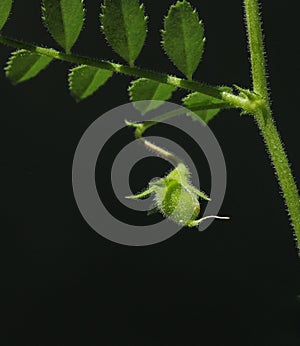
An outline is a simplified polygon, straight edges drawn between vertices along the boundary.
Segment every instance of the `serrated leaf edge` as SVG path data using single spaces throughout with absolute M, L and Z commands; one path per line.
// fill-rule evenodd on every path
M 114 48 L 111 44 L 106 36 L 104 29 L 104 27 L 102 23 L 102 19 L 104 18 L 104 14 L 103 12 L 105 11 L 106 7 L 104 3 L 102 3 L 101 6 L 101 11 L 99 16 L 100 18 L 100 23 L 101 21 L 100 27 L 101 31 L 104 36 L 105 40 L 109 46 L 113 49 L 113 51 L 117 54 L 129 64 L 129 66 L 133 67 L 136 59 L 137 59 L 143 48 L 144 47 L 147 36 L 145 38 L 145 40 L 143 44 L 138 55 L 134 60 L 130 61 L 128 61 L 124 58 L 118 53 L 116 52 Z M 145 24 L 146 33 L 147 35 L 148 29 L 147 25 L 149 17 L 145 14 L 145 7 L 143 3 L 142 3 L 140 4 L 139 5 L 139 9 L 143 11 L 144 22 Z M 139 0 L 136 1 L 139 3 Z
M 175 9 L 175 8 L 180 6 L 186 4 L 192 9 L 192 7 L 189 1 L 183 0 L 182 1 L 178 0 L 177 2 L 169 7 L 168 13 L 164 18 L 164 23 L 168 18 L 170 14 L 171 10 Z M 175 64 L 167 52 L 164 45 L 164 41 L 163 37 L 166 32 L 163 28 L 160 31 L 162 39 L 161 40 L 161 46 L 165 54 L 174 66 L 180 70 Z M 204 45 L 206 41 L 206 37 L 203 37 L 202 42 L 202 51 L 200 59 L 197 68 L 190 75 L 186 75 L 186 76 L 188 80 L 192 80 L 192 77 L 201 62 L 204 51 Z M 197 18 L 199 18 L 198 14 L 195 8 L 194 10 L 193 8 L 192 13 L 196 14 Z M 202 27 L 204 33 L 203 23 L 203 20 L 199 20 L 199 23 Z M 181 72 L 184 74 L 182 71 Z
M 132 98 L 132 90 L 142 81 L 149 81 L 157 83 L 156 92 L 155 90 L 154 97 L 160 85 L 164 84 L 168 86 L 173 89 L 169 98 L 167 99 L 169 99 L 174 91 L 176 91 L 177 88 L 174 86 L 164 83 L 157 82 L 149 79 L 147 78 L 140 78 L 131 82 L 128 88 L 129 98 L 130 96 L 130 101 L 134 101 Z M 164 101 L 166 100 L 161 100 L 153 98 L 151 98 L 151 100 Z
M 92 66 L 81 64 L 82 65 L 78 65 L 70 69 L 68 75 L 68 85 L 70 92 L 77 102 L 79 102 L 83 100 L 88 97 L 92 96 L 94 93 L 98 91 L 98 90 L 102 85 L 93 92 L 86 97 L 82 98 L 78 97 L 72 91 L 72 83 L 73 83 L 72 79 L 75 71 L 79 70 L 86 67 L 91 68 Z M 105 70 L 103 71 L 111 72 L 111 76 L 109 76 L 105 82 L 106 83 L 108 79 L 109 79 L 113 76 L 113 72 L 111 71 Z M 104 69 L 93 67 L 99 71 Z M 96 73 L 93 77 L 92 82 L 93 82 L 96 76 Z
M 64 49 L 65 49 L 66 53 L 70 53 L 72 48 L 77 41 L 82 30 L 84 29 L 85 19 L 86 10 L 84 6 L 84 0 L 81 0 L 83 13 L 83 22 L 82 22 L 80 30 L 76 39 L 70 48 L 67 48 L 66 45 L 66 39 L 64 39 L 64 45 L 61 45 L 56 39 L 51 32 L 46 22 L 46 13 L 47 11 L 44 5 L 44 1 L 42 1 L 42 7 L 41 5 L 42 13 L 42 21 L 44 25 L 44 26 L 56 43 Z M 64 37 L 66 37 L 65 32 L 65 27 L 63 24 Z M 62 21 L 64 25 L 64 19 L 62 14 Z
M 21 80 L 17 82 L 13 81 L 9 76 L 8 74 L 11 69 L 14 62 L 14 59 L 20 54 L 25 53 L 31 55 L 36 55 L 42 57 L 46 57 L 36 52 L 31 52 L 25 49 L 20 49 L 11 53 L 11 54 L 4 68 L 5 74 L 7 78 L 11 81 L 13 85 L 15 85 L 19 83 L 27 81 L 27 79 L 23 81 Z M 48 65 L 52 62 L 53 58 L 48 57 L 48 59 L 50 59 L 48 64 L 38 72 L 38 74 L 43 70 L 48 67 Z M 36 63 L 34 63 L 28 71 L 29 71 L 34 67 Z M 30 79 L 35 77 L 36 76 L 30 78 Z

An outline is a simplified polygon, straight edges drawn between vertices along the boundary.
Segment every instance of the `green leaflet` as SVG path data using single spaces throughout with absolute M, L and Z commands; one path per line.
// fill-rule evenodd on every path
M 10 13 L 12 5 L 12 0 L 0 0 L 0 30 L 2 29 L 6 22 Z
M 34 77 L 42 70 L 47 67 L 52 60 L 52 58 L 44 56 L 24 50 L 20 50 L 13 52 L 9 60 L 5 69 L 7 77 L 15 84 L 22 82 Z
M 161 83 L 144 78 L 140 78 L 132 82 L 128 89 L 131 101 L 153 100 L 155 101 L 151 101 L 142 103 L 135 103 L 135 107 L 140 110 L 143 115 L 147 112 L 160 106 L 164 101 L 169 99 L 172 95 L 172 93 L 177 89 L 173 86 Z
M 77 100 L 81 100 L 91 95 L 110 78 L 113 74 L 113 72 L 97 68 L 84 65 L 80 65 L 70 70 L 69 77 L 69 87 L 72 94 Z
M 49 31 L 55 40 L 64 48 L 66 52 L 69 52 L 76 41 L 79 35 L 83 25 L 84 19 L 84 15 L 83 0 L 43 0 L 43 16 L 44 22 Z
M 144 44 L 147 30 L 146 27 L 147 16 L 145 18 L 143 5 L 139 5 L 138 0 L 105 0 L 102 9 L 102 14 L 100 15 L 102 23 L 102 28 L 107 40 L 114 50 L 133 67 L 135 61 L 139 54 Z
M 221 102 L 211 97 L 207 96 L 197 92 L 190 94 L 185 98 L 182 100 L 185 107 L 189 109 L 194 113 L 206 123 L 210 120 L 218 113 L 220 109 L 216 108 L 215 109 L 199 110 L 195 110 L 195 109 L 207 106 L 209 107 L 212 106 L 216 105 Z
M 223 102 L 215 98 L 202 94 L 198 92 L 194 92 L 185 97 L 182 101 L 184 106 L 189 109 L 194 113 L 206 123 L 207 123 L 221 110 L 219 109 L 218 108 L 218 104 L 224 103 Z M 215 108 L 203 110 L 196 110 L 197 108 L 201 108 L 201 107 L 205 108 L 206 107 L 210 108 L 211 107 L 215 107 Z
M 162 32 L 163 41 L 162 42 L 164 49 L 168 56 L 177 67 L 188 79 L 192 79 L 192 76 L 196 69 L 201 59 L 203 51 L 204 41 L 204 33 L 202 25 L 196 13 L 192 8 L 189 2 L 184 0 L 178 2 L 170 7 L 168 14 L 164 22 L 164 29 Z

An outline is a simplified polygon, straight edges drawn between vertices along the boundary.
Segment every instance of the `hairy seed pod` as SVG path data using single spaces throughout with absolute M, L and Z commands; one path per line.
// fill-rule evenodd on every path
M 181 225 L 187 225 L 190 221 L 195 220 L 198 215 L 200 211 L 200 205 L 198 200 L 195 194 L 188 190 L 187 187 L 175 180 L 168 180 L 166 183 L 166 187 L 156 187 L 155 192 L 155 197 L 156 205 L 164 215 L 173 221 Z
M 200 211 L 200 204 L 198 200 L 199 197 L 207 200 L 211 200 L 207 195 L 193 186 L 190 181 L 190 173 L 187 167 L 183 163 L 179 163 L 167 176 L 154 182 L 150 182 L 148 189 L 141 193 L 133 196 L 129 196 L 126 198 L 132 198 L 136 199 L 146 197 L 153 193 L 154 197 L 155 206 L 154 210 L 161 212 L 164 216 L 180 225 L 192 227 L 197 226 L 203 219 L 196 220 Z

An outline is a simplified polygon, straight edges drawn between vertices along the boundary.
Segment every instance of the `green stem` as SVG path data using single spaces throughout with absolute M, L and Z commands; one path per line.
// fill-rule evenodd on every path
M 298 248 L 300 248 L 300 199 L 296 184 L 291 171 L 287 156 L 284 150 L 282 142 L 273 120 L 271 110 L 268 93 L 265 62 L 265 57 L 263 43 L 263 38 L 260 20 L 258 0 L 244 0 L 245 7 L 249 46 L 250 50 L 253 85 L 254 92 L 261 96 L 265 102 L 259 106 L 253 113 L 260 129 L 273 164 L 276 171 L 279 183 L 283 193 L 298 244 Z
M 158 82 L 167 84 L 192 91 L 196 91 L 209 96 L 222 100 L 227 104 L 227 108 L 231 106 L 239 107 L 238 100 L 236 104 L 229 103 L 223 96 L 224 92 L 220 88 L 201 83 L 180 78 L 161 73 L 155 72 L 137 67 L 133 67 L 116 63 L 114 63 L 97 59 L 93 59 L 70 53 L 63 53 L 56 50 L 37 46 L 6 37 L 0 34 L 0 43 L 12 47 L 19 49 L 23 49 L 59 60 L 77 64 L 82 64 L 108 70 L 114 72 L 141 78 L 147 78 Z
M 292 174 L 290 166 L 281 139 L 270 113 L 265 121 L 264 116 L 256 116 L 256 119 L 271 157 L 272 162 L 276 171 L 278 180 L 285 200 L 288 211 L 295 233 L 298 249 L 300 249 L 300 200 L 296 184 Z
M 188 115 L 189 113 L 184 108 L 180 108 L 163 114 L 159 116 L 152 118 L 151 121 L 141 122 L 143 123 L 133 123 L 129 121 L 125 120 L 125 123 L 129 126 L 134 127 L 136 128 L 135 133 L 135 137 L 137 138 L 141 138 L 146 130 L 155 125 L 166 120 L 182 115 Z M 202 105 L 196 105 L 192 107 L 189 108 L 190 111 L 195 112 L 200 110 L 221 109 L 231 108 L 233 107 L 229 105 L 224 103 L 225 104 L 217 103 L 219 104 L 206 105 L 208 106 Z M 204 123 L 202 119 L 200 117 L 196 118 L 203 123 Z
M 244 0 L 245 5 L 246 19 L 248 35 L 248 39 L 250 51 L 251 65 L 252 71 L 253 89 L 256 93 L 260 95 L 268 102 L 268 93 L 266 73 L 265 55 L 264 51 L 262 30 L 261 27 L 258 0 Z

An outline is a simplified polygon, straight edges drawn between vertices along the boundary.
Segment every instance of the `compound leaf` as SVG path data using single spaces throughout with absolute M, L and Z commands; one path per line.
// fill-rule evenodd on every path
M 72 94 L 77 100 L 81 100 L 91 95 L 111 77 L 113 73 L 110 71 L 84 65 L 80 65 L 70 70 L 69 77 L 69 87 Z
M 10 13 L 12 5 L 12 0 L 1 0 L 0 3 L 0 30 L 2 29 L 6 22 Z
M 143 5 L 139 5 L 138 0 L 105 0 L 102 9 L 102 14 L 100 15 L 102 23 L 102 28 L 107 40 L 114 50 L 132 66 L 139 54 L 144 44 L 147 30 L 146 25 L 147 17 L 145 17 Z
M 43 16 L 44 22 L 49 31 L 55 40 L 67 51 L 68 53 L 76 41 L 79 35 L 83 25 L 84 19 L 84 15 L 83 0 L 43 0 Z
M 158 107 L 164 102 L 162 101 L 168 100 L 172 95 L 172 94 L 176 89 L 175 87 L 170 85 L 161 83 L 144 78 L 140 78 L 132 82 L 128 90 L 129 92 L 131 102 L 132 101 L 138 101 L 149 100 L 148 102 L 140 103 L 135 103 L 135 107 L 140 110 L 142 114 L 144 114 L 149 111 Z
M 189 79 L 191 79 L 201 59 L 203 51 L 204 41 L 204 30 L 195 10 L 193 10 L 189 2 L 185 1 L 179 1 L 170 7 L 168 14 L 164 22 L 164 29 L 162 32 L 162 37 L 163 39 L 162 44 L 165 51 L 176 67 Z
M 222 101 L 212 97 L 202 94 L 198 92 L 194 92 L 185 97 L 182 101 L 184 106 L 194 112 L 187 114 L 193 116 L 193 114 L 194 113 L 195 114 L 200 118 L 206 123 L 207 123 L 221 110 L 218 108 L 218 104 L 224 103 Z M 209 109 L 204 109 L 207 107 Z
M 28 50 L 20 50 L 13 52 L 9 60 L 5 69 L 7 77 L 15 84 L 22 82 L 34 77 L 42 70 L 47 67 L 52 60 L 52 58 L 27 51 Z

